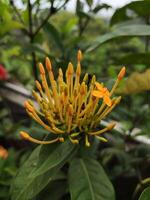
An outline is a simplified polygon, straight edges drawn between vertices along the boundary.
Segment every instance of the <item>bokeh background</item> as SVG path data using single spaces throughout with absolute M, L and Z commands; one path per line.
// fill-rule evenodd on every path
M 133 1 L 125 0 L 121 1 L 117 0 L 53 0 L 1 0 L 0 3 L 0 199 L 5 200 L 10 199 L 9 191 L 11 183 L 20 166 L 25 160 L 35 146 L 21 139 L 19 135 L 19 130 L 26 130 L 40 138 L 45 131 L 29 118 L 24 110 L 23 104 L 25 99 L 31 98 L 31 90 L 34 89 L 34 81 L 39 78 L 38 67 L 38 62 L 44 62 L 46 55 L 51 59 L 55 76 L 57 77 L 57 71 L 60 66 L 64 72 L 70 60 L 76 66 L 76 56 L 78 48 L 82 50 L 84 57 L 82 64 L 82 74 L 89 72 L 89 79 L 94 73 L 98 81 L 103 82 L 110 89 L 118 73 L 122 66 L 126 66 L 127 71 L 126 76 L 115 93 L 123 96 L 121 103 L 109 116 L 109 121 L 114 121 L 118 124 L 112 133 L 106 136 L 110 141 L 106 144 L 101 144 L 98 157 L 105 169 L 115 188 L 117 200 L 137 199 L 142 190 L 150 184 L 150 90 L 150 0 Z

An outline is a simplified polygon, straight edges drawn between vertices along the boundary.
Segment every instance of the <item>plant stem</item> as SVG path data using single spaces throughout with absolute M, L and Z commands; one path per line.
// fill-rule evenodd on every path
M 34 37 L 35 35 L 33 33 L 33 28 L 32 13 L 32 6 L 30 0 L 28 0 L 28 7 L 29 21 L 29 32 L 30 44 L 33 44 L 34 42 Z M 36 56 L 35 51 L 32 51 L 31 55 L 32 59 L 33 70 L 33 74 L 36 81 L 38 78 L 37 70 L 36 63 Z

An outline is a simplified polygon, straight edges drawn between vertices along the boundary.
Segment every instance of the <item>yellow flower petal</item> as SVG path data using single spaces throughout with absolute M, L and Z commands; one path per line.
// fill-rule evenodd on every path
M 109 96 L 105 95 L 104 98 L 104 100 L 105 104 L 109 106 L 109 108 L 112 104 L 112 102 Z
M 103 88 L 103 87 L 100 83 L 96 82 L 95 83 L 95 84 L 98 90 L 102 90 Z
M 102 92 L 95 90 L 92 92 L 92 95 L 99 98 L 103 98 L 104 94 Z

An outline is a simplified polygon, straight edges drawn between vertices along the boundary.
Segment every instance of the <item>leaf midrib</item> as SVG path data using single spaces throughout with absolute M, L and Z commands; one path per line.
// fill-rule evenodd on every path
M 89 187 L 91 196 L 92 199 L 90 200 L 96 200 L 95 197 L 93 190 L 93 186 L 92 186 L 88 172 L 87 168 L 86 168 L 85 164 L 82 159 L 80 159 L 81 165 L 86 176 Z
M 19 200 L 20 197 L 21 197 L 22 194 L 24 194 L 24 191 L 27 189 L 22 190 L 16 200 Z M 72 154 L 72 151 L 74 151 L 75 150 L 75 148 L 72 149 L 72 151 L 70 153 L 69 152 L 67 157 L 69 157 Z M 55 165 L 52 166 L 50 167 L 49 170 L 47 170 L 48 171 L 52 170 L 55 167 Z M 29 181 L 28 187 L 29 187 L 29 185 L 33 182 L 33 176 L 32 179 Z M 38 176 L 41 176 L 42 174 L 38 174 Z M 37 176 L 34 177 L 35 179 Z M 44 173 L 46 173 L 46 171 Z M 58 162 L 60 164 L 61 162 L 60 163 Z M 66 158 L 66 157 L 65 157 Z

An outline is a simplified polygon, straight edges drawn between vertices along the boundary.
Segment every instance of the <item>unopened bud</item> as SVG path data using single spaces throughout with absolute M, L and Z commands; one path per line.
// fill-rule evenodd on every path
M 35 83 L 38 90 L 41 91 L 42 90 L 41 83 L 40 85 L 39 81 L 36 80 Z
M 68 115 L 71 116 L 73 115 L 73 106 L 70 104 L 68 107 Z
M 51 62 L 49 58 L 47 56 L 46 58 L 46 69 L 49 71 L 53 70 L 52 69 Z
M 30 112 L 34 112 L 34 108 L 30 105 L 28 101 L 25 101 L 24 104 L 25 108 Z
M 62 137 L 60 137 L 59 140 L 60 142 L 64 142 L 64 138 Z
M 72 75 L 74 73 L 74 69 L 72 64 L 73 63 L 69 62 L 67 71 L 68 75 Z
M 45 73 L 44 67 L 43 67 L 42 63 L 39 63 L 39 69 L 41 74 L 44 75 Z
M 23 139 L 28 140 L 29 140 L 30 137 L 29 134 L 23 131 L 21 131 L 20 134 Z
M 123 66 L 118 75 L 118 79 L 121 80 L 123 80 L 121 79 L 125 76 L 126 70 L 125 66 L 124 68 Z
M 80 94 L 83 95 L 85 94 L 86 87 L 85 82 L 82 82 L 81 86 L 80 87 Z
M 61 68 L 59 68 L 59 76 L 62 77 L 63 77 L 63 73 Z
M 113 129 L 115 127 L 116 123 L 112 123 L 107 126 L 108 130 L 109 131 Z
M 82 57 L 82 53 L 81 50 L 78 50 L 77 57 L 77 61 L 80 62 L 81 61 L 83 56 Z
M 120 103 L 121 99 L 121 96 L 120 96 L 115 100 L 115 104 L 116 104 Z

